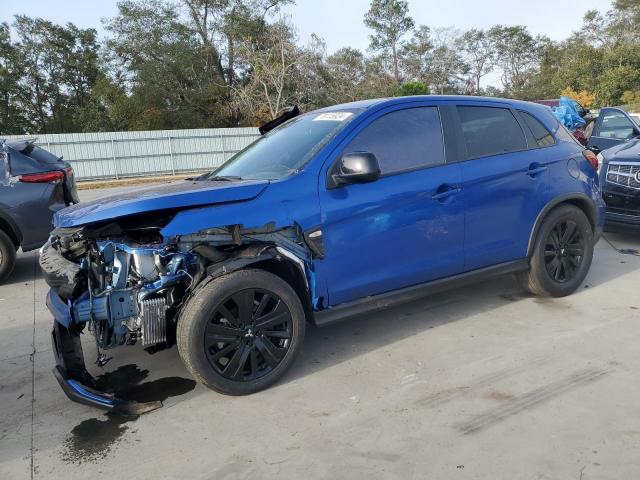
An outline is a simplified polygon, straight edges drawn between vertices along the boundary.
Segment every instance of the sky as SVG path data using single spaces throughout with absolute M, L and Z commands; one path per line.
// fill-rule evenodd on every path
M 533 35 L 545 35 L 554 40 L 562 40 L 581 27 L 584 13 L 593 8 L 604 12 L 611 7 L 612 0 L 408 0 L 410 14 L 417 25 L 427 25 L 433 29 L 451 27 L 460 30 L 475 28 L 489 28 L 495 24 L 525 25 Z M 369 6 L 371 0 L 297 0 L 295 4 L 281 10 L 297 27 L 301 43 L 307 43 L 313 33 L 324 39 L 329 54 L 347 45 L 365 51 L 369 43 L 368 36 L 370 32 L 363 24 L 363 17 Z M 82 28 L 95 28 L 102 36 L 105 32 L 100 19 L 117 15 L 117 0 L 0 0 L 0 22 L 11 22 L 14 15 L 23 14 L 33 17 L 40 17 L 62 24 L 71 22 Z M 482 85 L 500 86 L 500 73 L 495 71 L 483 78 Z
M 425 24 L 433 28 L 452 26 L 462 30 L 474 27 L 487 28 L 495 24 L 526 25 L 533 34 L 544 34 L 555 40 L 561 40 L 580 27 L 584 13 L 590 9 L 608 10 L 611 0 L 408 0 L 410 12 L 417 25 Z M 301 41 L 306 43 L 313 32 L 325 40 L 329 54 L 345 45 L 365 50 L 368 45 L 368 31 L 363 22 L 363 17 L 368 8 L 370 0 L 297 0 L 296 5 L 287 7 L 284 11 L 298 28 Z M 100 19 L 117 15 L 117 0 L 0 0 L 0 22 L 11 22 L 15 13 L 41 17 L 62 24 L 69 22 L 85 28 L 92 27 L 103 33 Z

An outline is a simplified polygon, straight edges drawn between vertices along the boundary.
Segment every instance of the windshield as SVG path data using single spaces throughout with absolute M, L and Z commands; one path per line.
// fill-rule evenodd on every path
M 273 180 L 280 179 L 300 171 L 307 163 L 324 145 L 361 112 L 361 109 L 346 109 L 340 111 L 324 112 L 312 112 L 292 119 L 266 134 L 238 153 L 210 174 L 206 175 L 202 179 L 215 179 L 222 177 L 257 180 Z

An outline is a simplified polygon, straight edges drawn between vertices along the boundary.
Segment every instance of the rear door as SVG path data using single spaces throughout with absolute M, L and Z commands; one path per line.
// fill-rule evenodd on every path
M 459 104 L 457 108 L 466 160 L 461 163 L 466 206 L 465 225 L 465 272 L 518 259 L 525 258 L 530 231 L 536 217 L 546 202 L 548 194 L 549 165 L 547 156 L 529 149 L 531 132 L 518 113 L 503 104 Z
M 339 188 L 329 188 L 321 175 L 320 198 L 325 259 L 317 263 L 316 271 L 319 282 L 328 293 L 330 306 L 460 273 L 463 265 L 464 210 L 460 186 L 461 168 L 459 163 L 446 163 L 440 109 L 434 105 L 411 104 L 412 108 L 395 106 L 363 121 L 337 148 L 325 171 L 343 154 L 355 151 L 366 151 L 376 155 L 383 175 L 373 183 L 345 185 Z
M 640 128 L 624 110 L 617 108 L 605 108 L 601 110 L 594 127 L 593 132 L 589 138 L 587 148 L 596 153 L 606 149 L 625 142 L 640 135 Z

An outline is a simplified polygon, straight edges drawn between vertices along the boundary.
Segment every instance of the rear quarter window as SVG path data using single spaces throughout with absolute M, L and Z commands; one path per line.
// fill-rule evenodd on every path
M 542 123 L 538 120 L 532 115 L 527 112 L 519 111 L 520 114 L 523 120 L 530 130 L 539 147 L 546 147 L 551 146 L 555 144 L 555 139 Z
M 528 148 L 525 134 L 517 121 L 509 109 L 496 107 L 459 106 L 457 108 L 463 135 L 467 150 L 468 158 L 476 158 L 524 150 Z

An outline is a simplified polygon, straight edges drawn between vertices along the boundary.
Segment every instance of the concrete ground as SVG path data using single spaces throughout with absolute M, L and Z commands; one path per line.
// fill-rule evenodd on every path
M 129 422 L 68 401 L 51 374 L 53 361 L 49 337 L 51 319 L 44 305 L 45 288 L 34 253 L 20 255 L 13 278 L 0 288 L 0 479 L 114 479 L 350 478 L 529 479 L 640 479 L 640 257 L 620 255 L 601 240 L 585 284 L 574 295 L 559 300 L 527 297 L 509 277 L 431 297 L 399 308 L 322 329 L 309 328 L 302 354 L 284 380 L 269 390 L 247 397 L 225 397 L 193 384 L 174 348 L 151 356 L 134 347 L 117 350 L 106 374 L 112 381 L 133 383 L 138 398 L 165 398 L 164 407 Z M 640 248 L 639 237 L 609 235 L 618 246 Z M 109 192 L 81 191 L 84 199 Z

